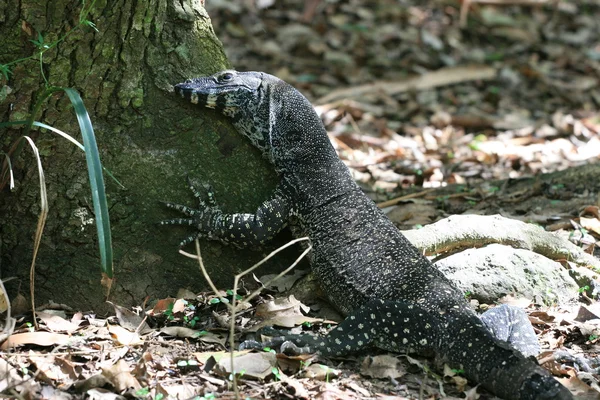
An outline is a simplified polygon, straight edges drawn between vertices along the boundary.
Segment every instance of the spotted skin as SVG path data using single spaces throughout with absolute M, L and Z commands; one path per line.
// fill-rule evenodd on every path
M 432 350 L 454 367 L 463 369 L 467 376 L 498 396 L 508 399 L 571 399 L 571 393 L 534 361 L 494 335 L 469 307 L 460 291 L 411 244 L 355 183 L 346 167 L 339 159 L 318 116 L 307 99 L 291 86 L 273 76 L 259 72 L 239 72 L 228 70 L 211 76 L 193 79 L 175 86 L 175 93 L 194 104 L 215 109 L 230 118 L 235 128 L 263 153 L 280 176 L 280 183 L 275 193 L 276 208 L 299 228 L 296 234 L 308 236 L 312 244 L 311 263 L 313 273 L 331 302 L 348 318 L 324 338 L 284 336 L 291 343 L 289 351 L 315 351 L 326 355 L 346 354 L 372 345 L 389 350 L 411 349 Z M 220 215 L 206 203 L 192 219 L 200 235 L 219 240 L 229 235 L 227 241 L 243 247 L 244 241 L 237 232 L 231 235 L 228 229 L 239 229 L 238 217 Z M 270 232 L 278 232 L 284 224 L 277 218 L 263 218 L 264 204 L 255 215 L 261 214 L 262 230 L 270 226 Z M 498 314 L 487 321 L 502 321 L 511 314 Z M 248 215 L 245 221 L 257 221 Z M 511 327 L 517 329 L 523 320 Z M 272 236 L 266 233 L 264 240 Z
M 282 351 L 291 354 L 313 353 L 314 349 L 318 349 L 319 353 L 326 356 L 341 356 L 357 352 L 369 347 L 375 347 L 396 352 L 404 351 L 421 353 L 431 351 L 440 347 L 440 341 L 443 336 L 439 331 L 440 321 L 433 318 L 428 311 L 411 304 L 405 304 L 393 301 L 373 300 L 349 315 L 345 320 L 323 337 L 315 336 L 309 334 L 291 335 L 272 329 L 262 329 L 261 334 L 273 337 L 271 341 L 264 343 L 252 342 L 244 343 L 242 348 L 261 348 L 265 346 L 274 347 L 283 345 Z
M 226 244 L 231 244 L 239 248 L 262 245 L 269 241 L 287 225 L 290 212 L 289 202 L 277 193 L 270 199 L 262 203 L 254 214 L 226 214 L 221 211 L 216 202 L 211 186 L 205 185 L 207 201 L 203 200 L 200 192 L 191 181 L 189 185 L 194 195 L 198 200 L 199 207 L 196 209 L 183 205 L 168 202 L 164 204 L 169 208 L 177 210 L 189 218 L 179 218 L 161 221 L 160 225 L 186 225 L 195 227 L 196 232 L 182 240 L 178 246 L 182 247 L 201 237 L 214 240 L 218 240 Z
M 484 313 L 481 317 L 483 323 L 497 339 L 509 343 L 516 349 L 526 356 L 537 356 L 541 351 L 541 349 L 534 330 L 529 321 L 527 314 L 519 307 L 507 305 L 502 305 L 493 308 Z

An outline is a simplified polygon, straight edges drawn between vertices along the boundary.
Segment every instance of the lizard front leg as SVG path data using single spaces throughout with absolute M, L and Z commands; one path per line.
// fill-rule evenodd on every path
M 183 205 L 167 202 L 166 206 L 182 213 L 189 218 L 179 218 L 161 221 L 160 225 L 187 225 L 195 227 L 197 231 L 180 242 L 180 248 L 200 237 L 220 241 L 227 244 L 231 244 L 239 248 L 261 245 L 270 240 L 287 225 L 290 213 L 290 203 L 283 194 L 281 190 L 277 189 L 272 197 L 260 205 L 254 214 L 248 213 L 237 213 L 227 214 L 222 212 L 215 199 L 212 189 L 209 185 L 204 185 L 207 195 L 207 201 L 202 200 L 202 194 L 190 180 L 189 185 L 194 195 L 198 200 L 199 205 L 197 209 Z

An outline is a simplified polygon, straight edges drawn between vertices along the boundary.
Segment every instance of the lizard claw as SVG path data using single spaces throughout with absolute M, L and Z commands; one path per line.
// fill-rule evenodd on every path
M 206 201 L 201 198 L 205 196 L 197 188 L 199 184 L 187 176 L 189 187 L 193 194 L 198 200 L 199 208 L 194 208 L 179 204 L 170 202 L 161 202 L 168 208 L 176 210 L 189 218 L 177 218 L 160 221 L 158 225 L 182 225 L 193 226 L 198 230 L 182 240 L 179 245 L 180 249 L 200 237 L 206 237 L 210 239 L 219 239 L 224 242 L 227 240 L 218 236 L 214 231 L 214 221 L 220 218 L 222 212 L 218 206 L 211 185 L 204 183 L 200 184 L 206 192 Z

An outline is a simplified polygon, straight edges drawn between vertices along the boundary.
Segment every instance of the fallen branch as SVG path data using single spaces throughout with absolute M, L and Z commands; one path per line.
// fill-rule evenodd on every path
M 347 98 L 355 98 L 375 93 L 384 93 L 391 96 L 410 91 L 421 91 L 454 84 L 479 80 L 487 80 L 494 79 L 497 74 L 497 69 L 492 67 L 481 65 L 473 65 L 471 66 L 464 66 L 444 68 L 421 75 L 413 76 L 397 81 L 378 81 L 368 84 L 336 90 L 318 99 L 314 104 L 323 104 Z

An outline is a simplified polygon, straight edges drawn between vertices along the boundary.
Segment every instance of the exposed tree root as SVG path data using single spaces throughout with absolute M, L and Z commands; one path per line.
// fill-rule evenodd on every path
M 521 221 L 505 218 L 499 215 L 484 216 L 478 215 L 454 215 L 417 230 L 401 231 L 409 240 L 426 255 L 452 253 L 464 248 L 480 247 L 494 243 L 508 245 L 516 248 L 529 250 L 547 257 L 553 260 L 567 260 L 579 266 L 591 268 L 600 272 L 600 261 L 572 243 L 536 225 L 526 223 Z

